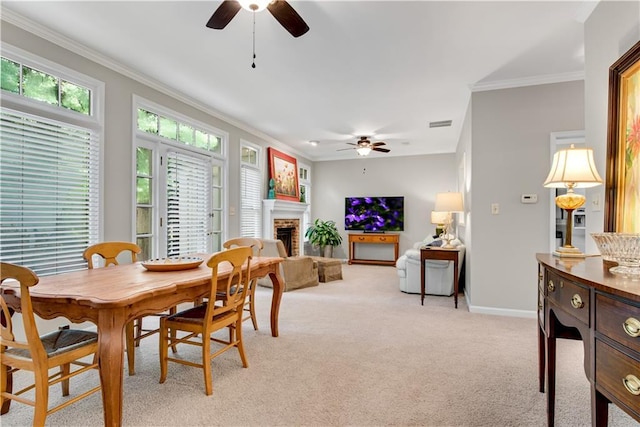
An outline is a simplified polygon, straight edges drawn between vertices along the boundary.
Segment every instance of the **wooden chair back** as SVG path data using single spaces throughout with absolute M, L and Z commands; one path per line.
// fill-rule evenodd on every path
M 229 239 L 222 244 L 225 249 L 242 246 L 248 246 L 252 248 L 254 256 L 261 256 L 261 252 L 263 248 L 263 244 L 262 240 L 257 238 L 243 237 L 239 237 L 237 238 Z
M 2 262 L 0 265 L 0 284 L 7 279 L 16 279 L 20 284 L 20 295 L 21 311 L 26 342 L 16 340 L 13 330 L 13 326 L 11 313 L 4 299 L 0 295 L 0 303 L 2 310 L 2 322 L 0 344 L 0 352 L 4 353 L 7 347 L 12 348 L 24 349 L 29 351 L 32 359 L 46 358 L 46 352 L 40 339 L 33 311 L 29 288 L 37 284 L 40 280 L 35 273 L 29 268 Z
M 207 304 L 207 319 L 213 319 L 214 315 L 219 315 L 232 310 L 242 310 L 250 283 L 250 265 L 252 257 L 252 251 L 251 247 L 245 246 L 241 246 L 216 253 L 208 260 L 207 265 L 212 269 L 211 290 L 210 295 L 217 295 L 216 300 L 222 301 L 223 305 L 220 307 L 213 303 Z M 218 279 L 219 274 L 229 268 L 232 270 L 228 277 L 223 283 L 219 284 Z
M 143 251 L 141 249 L 137 244 L 124 241 L 110 241 L 108 242 L 104 242 L 92 245 L 85 250 L 83 254 L 84 259 L 87 261 L 89 270 L 90 269 L 94 268 L 93 261 L 93 256 L 98 255 L 104 259 L 105 266 L 114 265 L 118 265 L 117 256 L 124 251 L 129 251 L 131 255 L 131 262 L 134 263 L 137 261 L 137 255 Z

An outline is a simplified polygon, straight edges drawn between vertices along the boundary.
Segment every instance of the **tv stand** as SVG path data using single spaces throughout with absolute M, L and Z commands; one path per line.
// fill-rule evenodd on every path
M 348 264 L 370 264 L 394 266 L 399 255 L 399 234 L 394 234 L 374 233 L 369 232 L 365 233 L 349 233 L 349 257 Z M 357 243 L 372 244 L 383 244 L 394 245 L 394 260 L 359 259 L 355 258 L 355 246 Z

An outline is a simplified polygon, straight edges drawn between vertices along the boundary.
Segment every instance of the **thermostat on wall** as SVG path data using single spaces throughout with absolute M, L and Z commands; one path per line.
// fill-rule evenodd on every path
M 522 194 L 521 197 L 521 202 L 526 204 L 533 203 L 537 203 L 538 199 L 538 198 L 537 194 Z

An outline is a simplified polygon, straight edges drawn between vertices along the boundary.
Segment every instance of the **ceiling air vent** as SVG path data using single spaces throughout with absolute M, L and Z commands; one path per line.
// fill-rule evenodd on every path
M 452 125 L 452 121 L 450 120 L 446 120 L 442 121 L 438 121 L 430 122 L 429 124 L 429 128 L 446 127 L 448 127 Z

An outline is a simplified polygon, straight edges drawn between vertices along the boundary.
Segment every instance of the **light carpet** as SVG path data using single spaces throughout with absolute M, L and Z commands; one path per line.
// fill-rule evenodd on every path
M 257 302 L 260 331 L 253 331 L 250 322 L 245 322 L 244 335 L 249 367 L 243 370 L 237 350 L 230 350 L 213 361 L 213 396 L 205 396 L 202 370 L 170 363 L 166 384 L 159 384 L 158 347 L 157 335 L 144 340 L 136 352 L 136 375 L 129 378 L 125 370 L 123 422 L 125 426 L 525 426 L 546 426 L 546 396 L 538 391 L 537 372 L 537 320 L 469 313 L 462 294 L 458 310 L 454 309 L 452 297 L 427 296 L 423 307 L 418 296 L 399 292 L 395 267 L 343 265 L 343 279 L 285 293 L 281 302 L 279 338 L 271 338 L 269 324 L 271 289 L 258 287 Z M 582 342 L 558 340 L 556 426 L 590 426 L 590 389 L 582 367 Z M 49 416 L 47 426 L 97 426 L 103 424 L 101 398 L 98 394 Z M 2 427 L 31 425 L 32 408 L 13 401 L 11 411 L 0 419 Z M 634 419 L 610 405 L 609 426 L 638 426 Z M 72 383 L 72 394 L 98 381 L 97 374 L 84 381 Z M 180 357 L 198 359 L 198 348 L 179 348 Z M 61 401 L 59 387 L 53 387 L 50 394 L 52 403 Z M 24 382 L 27 373 L 18 373 L 16 382 Z M 530 278 L 531 286 L 536 286 L 535 278 Z

